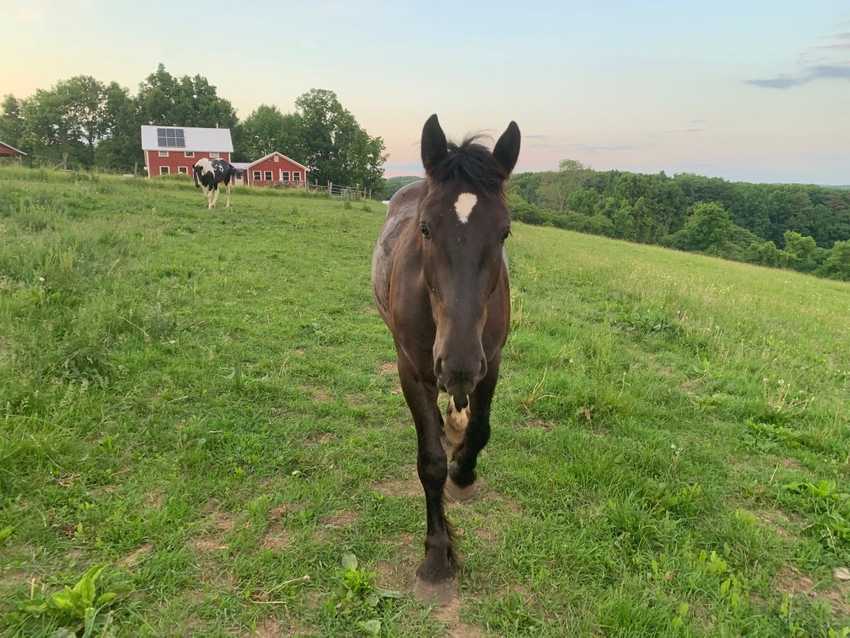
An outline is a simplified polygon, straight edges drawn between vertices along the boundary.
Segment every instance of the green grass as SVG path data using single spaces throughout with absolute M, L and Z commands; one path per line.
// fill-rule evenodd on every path
M 850 623 L 850 585 L 834 578 L 833 569 L 850 566 L 850 331 L 850 284 L 516 223 L 511 244 L 513 324 L 493 413 L 494 436 L 481 458 L 482 500 L 449 508 L 462 558 L 459 609 L 431 610 L 409 596 L 409 579 L 422 551 L 424 507 L 415 476 L 415 437 L 390 362 L 394 361 L 391 338 L 372 307 L 369 277 L 371 249 L 386 208 L 278 193 L 237 190 L 232 210 L 206 211 L 201 194 L 183 184 L 2 168 L 0 188 L 0 633 L 49 636 L 60 626 L 83 627 L 78 615 L 36 607 L 98 565 L 106 565 L 90 598 L 116 592 L 91 621 L 92 635 L 311 635 L 464 636 L 844 636 Z M 359 566 L 342 568 L 346 553 L 357 555 Z M 401 599 L 379 589 L 402 590 Z

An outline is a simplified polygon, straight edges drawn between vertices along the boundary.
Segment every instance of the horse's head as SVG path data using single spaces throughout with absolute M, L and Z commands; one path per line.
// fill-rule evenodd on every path
M 520 130 L 512 121 L 491 151 L 471 138 L 458 145 L 448 143 L 435 114 L 424 125 L 421 145 L 422 159 L 427 177 L 427 190 L 419 205 L 418 217 L 424 281 L 427 285 L 436 331 L 433 353 L 435 372 L 439 386 L 451 394 L 458 409 L 466 406 L 468 396 L 487 372 L 487 361 L 482 342 L 482 336 L 487 317 L 487 302 L 496 290 L 503 267 L 503 245 L 510 232 L 510 218 L 504 195 L 504 185 L 516 163 L 520 147 Z

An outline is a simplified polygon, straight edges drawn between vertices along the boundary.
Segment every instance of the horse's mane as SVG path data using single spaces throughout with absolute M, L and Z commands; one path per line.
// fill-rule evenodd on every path
M 432 180 L 438 183 L 443 183 L 460 180 L 466 183 L 469 187 L 483 192 L 500 194 L 504 183 L 508 176 L 487 147 L 479 143 L 482 136 L 474 135 L 464 139 L 460 145 L 449 142 L 448 147 L 448 155 L 430 170 L 429 175 Z

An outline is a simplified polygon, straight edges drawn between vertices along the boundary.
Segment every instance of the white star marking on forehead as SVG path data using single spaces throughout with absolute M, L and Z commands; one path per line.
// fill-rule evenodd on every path
M 459 195 L 454 205 L 455 211 L 461 223 L 467 223 L 469 216 L 476 204 L 478 199 L 475 194 L 463 192 Z

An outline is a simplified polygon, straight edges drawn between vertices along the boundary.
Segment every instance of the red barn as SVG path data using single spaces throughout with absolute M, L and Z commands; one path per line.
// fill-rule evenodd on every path
M 27 154 L 12 146 L 1 141 L 0 142 L 0 158 L 7 158 L 5 157 L 15 158 L 19 159 L 26 156 Z
M 240 169 L 245 171 L 244 183 L 255 186 L 265 186 L 280 185 L 298 187 L 306 186 L 308 168 L 283 154 L 275 151 L 244 166 L 240 165 Z
M 198 160 L 204 157 L 229 161 L 233 150 L 230 129 L 142 125 L 141 130 L 142 148 L 144 152 L 146 169 L 149 177 L 164 175 L 192 175 L 192 167 Z

